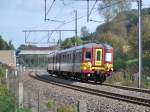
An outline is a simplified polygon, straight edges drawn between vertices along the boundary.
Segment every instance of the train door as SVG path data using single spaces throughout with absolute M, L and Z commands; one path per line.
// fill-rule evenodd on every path
M 95 65 L 97 66 L 101 66 L 102 64 L 102 50 L 103 52 L 102 48 L 96 48 L 95 51 Z

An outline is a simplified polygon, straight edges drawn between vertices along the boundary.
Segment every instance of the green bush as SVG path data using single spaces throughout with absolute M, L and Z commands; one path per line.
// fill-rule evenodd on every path
M 15 105 L 13 98 L 8 96 L 0 96 L 0 112 L 15 112 L 15 106 L 14 103 Z
M 71 106 L 62 106 L 58 108 L 57 107 L 57 112 L 77 112 L 77 109 L 75 107 Z
M 6 85 L 4 85 L 0 84 L 0 112 L 32 112 L 30 110 L 22 108 L 19 108 L 16 103 L 15 98 L 10 95 L 9 90 L 8 90 Z M 1 68 L 1 72 L 3 75 L 3 71 Z
M 47 106 L 46 104 L 47 108 L 52 109 L 50 108 L 54 108 L 55 104 L 53 100 L 50 99 L 47 104 Z
M 112 83 L 126 86 L 133 86 L 133 83 L 132 78 L 130 74 L 125 72 L 118 72 L 114 73 L 111 77 L 110 76 L 107 80 L 108 83 Z
M 12 97 L 8 95 L 0 95 L 0 112 L 32 112 L 28 109 L 24 108 L 19 108 L 16 104 L 15 98 Z
M 17 108 L 15 112 L 30 112 L 32 111 L 26 108 Z
M 124 69 L 126 69 L 127 65 L 126 63 L 129 57 L 127 56 L 129 55 L 121 54 L 117 54 L 115 59 L 114 60 L 114 68 L 118 71 Z
M 0 85 L 0 96 L 8 95 L 9 93 L 8 89 L 7 89 L 6 85 Z
M 0 79 L 3 79 L 5 75 L 5 73 L 4 69 L 0 68 Z

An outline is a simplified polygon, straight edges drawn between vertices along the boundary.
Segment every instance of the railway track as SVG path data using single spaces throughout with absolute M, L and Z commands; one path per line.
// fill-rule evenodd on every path
M 82 92 L 83 92 L 94 95 L 99 96 L 101 96 L 114 99 L 117 100 L 119 100 L 132 103 L 136 104 L 150 107 L 150 99 L 133 96 L 125 95 L 120 94 L 106 91 L 102 90 L 90 89 L 92 88 L 77 86 L 78 85 L 73 85 L 56 81 L 48 79 L 49 78 L 43 77 L 37 74 L 33 75 L 29 74 L 30 77 L 35 79 L 38 80 L 48 83 L 59 86 L 75 90 Z M 143 90 L 135 89 L 134 87 L 134 90 L 138 91 L 142 91 Z M 117 87 L 119 88 L 118 85 Z M 130 90 L 132 89 L 131 87 Z
M 111 84 L 105 83 L 101 85 L 112 87 L 121 89 L 126 90 L 134 91 L 139 92 L 150 94 L 150 90 L 149 89 L 139 88 L 132 87 L 124 86 L 113 85 Z

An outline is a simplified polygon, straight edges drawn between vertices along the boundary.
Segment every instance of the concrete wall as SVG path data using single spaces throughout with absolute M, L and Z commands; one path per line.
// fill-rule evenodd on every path
M 7 64 L 7 65 L 12 67 L 16 67 L 16 58 L 15 51 L 13 50 L 0 50 L 0 62 Z

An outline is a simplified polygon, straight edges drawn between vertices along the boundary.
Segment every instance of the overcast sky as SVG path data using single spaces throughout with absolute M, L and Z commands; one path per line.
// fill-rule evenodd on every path
M 39 29 L 74 29 L 74 21 L 68 24 L 63 25 L 62 27 L 58 27 L 58 26 L 63 23 L 55 22 L 44 22 L 44 0 L 1 0 L 0 3 L 0 36 L 1 34 L 6 41 L 12 40 L 15 47 L 17 47 L 21 44 L 24 44 L 24 40 L 25 36 L 22 30 Z M 78 11 L 78 17 L 80 17 L 86 15 L 86 2 L 78 2 L 70 0 L 64 0 L 64 2 L 61 0 L 56 0 L 56 1 L 53 5 L 53 6 L 48 15 L 49 20 L 50 19 L 56 19 L 60 21 L 64 21 L 66 22 L 74 19 L 74 10 L 77 9 Z M 86 17 L 82 18 L 83 19 L 78 20 L 78 33 L 80 36 L 80 30 L 82 26 L 87 26 L 90 31 L 93 32 L 100 23 L 91 22 L 87 23 L 86 21 Z M 37 41 L 37 42 L 41 41 L 46 42 L 48 34 L 42 33 L 38 33 L 34 34 L 30 34 L 29 38 L 29 41 Z M 96 11 L 96 9 L 94 9 L 90 18 L 93 19 L 100 21 L 103 21 L 103 19 Z M 63 32 L 62 35 L 62 39 L 65 39 L 66 37 L 73 36 L 75 32 Z M 54 33 L 51 37 L 51 41 L 57 41 L 58 37 L 59 37 L 58 33 Z M 143 0 L 143 6 L 146 7 L 150 7 L 150 0 Z M 48 8 L 52 2 L 52 0 L 47 0 L 49 4 L 46 4 Z M 90 2 L 91 6 L 92 6 L 94 2 Z M 136 4 L 134 6 L 136 9 Z

